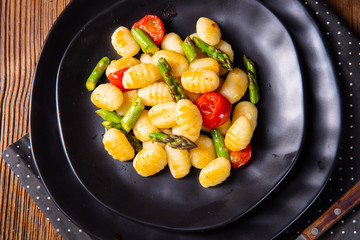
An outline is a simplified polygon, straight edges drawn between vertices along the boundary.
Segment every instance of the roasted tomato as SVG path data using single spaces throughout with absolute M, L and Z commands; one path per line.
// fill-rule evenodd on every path
M 230 159 L 231 165 L 235 168 L 242 166 L 248 162 L 251 157 L 252 153 L 251 146 L 249 143 L 246 148 L 242 150 L 238 151 L 233 151 L 229 150 Z
M 160 44 L 164 36 L 165 30 L 164 31 L 164 26 L 160 18 L 154 15 L 147 15 L 141 19 L 134 24 L 132 28 L 139 28 L 146 32 L 149 37 L 153 40 L 156 45 Z
M 124 68 L 108 75 L 108 78 L 110 82 L 111 83 L 117 87 L 122 91 L 127 91 L 130 89 L 126 89 L 123 85 L 123 76 L 125 71 L 129 69 L 129 66 L 128 68 Z
M 231 109 L 231 104 L 224 96 L 219 93 L 215 92 L 210 92 L 201 95 L 196 101 L 195 104 L 199 109 L 201 113 L 203 120 L 203 126 L 210 129 L 213 129 L 225 123 L 228 119 L 230 115 Z

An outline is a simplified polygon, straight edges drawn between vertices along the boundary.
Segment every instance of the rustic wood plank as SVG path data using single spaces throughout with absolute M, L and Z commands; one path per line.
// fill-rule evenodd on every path
M 52 25 L 57 17 L 71 0 L 1 0 L 0 5 L 1 9 L 0 72 L 1 83 L 0 84 L 0 95 L 1 131 L 0 148 L 1 152 L 9 145 L 23 136 L 28 130 L 28 121 L 29 105 L 31 86 L 34 68 L 43 43 Z M 0 239 L 61 239 L 61 237 L 52 226 L 25 191 L 25 189 L 6 165 L 4 160 L 1 158 L 0 183 Z

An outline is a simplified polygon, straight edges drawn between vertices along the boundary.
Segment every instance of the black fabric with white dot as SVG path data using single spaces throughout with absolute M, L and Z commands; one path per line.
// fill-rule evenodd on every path
M 300 0 L 308 9 L 318 23 L 333 59 L 335 71 L 338 76 L 338 84 L 342 95 L 343 127 L 343 137 L 346 141 L 341 141 L 334 170 L 325 188 L 317 199 L 308 210 L 276 239 L 294 239 L 309 225 L 314 221 L 359 180 L 360 161 L 357 148 L 360 144 L 359 122 L 360 114 L 360 81 L 360 41 L 331 11 L 323 2 L 312 0 Z M 74 224 L 61 212 L 48 194 L 39 176 L 32 158 L 28 134 L 12 145 L 11 145 L 1 154 L 10 168 L 18 178 L 37 205 L 57 231 L 61 234 L 64 239 L 91 239 L 88 235 Z M 360 205 L 347 214 L 343 219 L 336 224 L 318 239 L 360 239 Z
M 8 166 L 20 181 L 30 196 L 35 202 L 38 207 L 44 214 L 46 218 L 61 235 L 65 239 L 91 239 L 85 232 L 80 229 L 65 216 L 57 206 L 47 192 L 43 184 L 33 161 L 29 139 L 29 135 L 27 134 L 18 141 L 9 146 L 2 154 Z

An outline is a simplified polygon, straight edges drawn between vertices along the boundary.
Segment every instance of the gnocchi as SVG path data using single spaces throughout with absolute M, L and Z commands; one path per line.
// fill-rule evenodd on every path
M 176 149 L 166 145 L 165 148 L 167 155 L 168 165 L 171 173 L 174 178 L 182 178 L 186 176 L 190 171 L 191 165 L 189 154 L 190 153 L 186 150 Z
M 109 65 L 106 69 L 106 73 L 105 71 L 106 76 L 109 76 L 110 73 L 113 73 L 122 69 L 125 68 L 131 67 L 140 63 L 141 63 L 140 60 L 133 57 L 128 57 L 126 58 L 121 58 L 117 60 L 112 60 Z
M 160 73 L 158 69 L 155 65 L 148 63 L 141 63 L 131 67 L 126 71 L 125 72 L 123 78 L 123 86 L 127 89 L 135 89 L 144 87 L 159 80 L 161 77 Z
M 158 128 L 151 124 L 148 114 L 149 111 L 145 109 L 140 115 L 133 127 L 133 132 L 136 138 L 143 142 L 150 141 L 150 136 L 149 138 L 150 133 L 154 132 L 158 130 Z
M 224 82 L 220 91 L 220 93 L 228 99 L 231 104 L 233 104 L 239 101 L 244 95 L 247 90 L 248 86 L 248 81 L 247 74 L 242 70 L 238 68 L 235 68 L 233 72 L 228 73 L 228 74 Z
M 181 81 L 183 88 L 187 90 L 188 91 L 195 93 L 205 93 L 210 92 L 216 90 L 219 85 L 220 81 L 218 76 L 215 72 L 208 70 L 202 69 L 198 69 L 196 70 L 188 70 L 182 74 Z
M 199 181 L 202 186 L 206 188 L 215 186 L 226 180 L 230 175 L 231 169 L 231 164 L 230 164 L 229 160 L 223 157 L 220 157 L 213 160 L 201 170 L 199 177 Z
M 159 51 L 153 55 L 153 59 L 155 66 L 160 58 L 165 58 L 171 67 L 171 72 L 174 77 L 178 77 L 182 75 L 182 73 L 188 69 L 189 64 L 187 58 L 183 55 L 177 52 L 169 50 L 161 50 Z
M 221 32 L 219 27 L 217 23 L 214 21 L 210 19 L 205 17 L 200 17 L 202 18 L 199 18 L 196 24 L 196 32 L 200 39 L 201 39 L 208 44 L 213 46 L 217 45 L 220 41 L 221 37 Z
M 166 152 L 163 147 L 159 146 L 161 145 L 151 144 L 153 145 L 148 145 L 147 148 L 143 148 L 135 157 L 133 161 L 133 166 L 137 173 L 143 177 L 147 177 L 155 174 L 159 172 L 164 169 L 167 164 L 167 156 Z
M 174 102 L 167 102 L 165 103 L 159 104 L 152 107 L 149 111 L 149 119 L 152 125 L 153 125 L 159 128 L 170 128 L 176 126 L 177 124 L 175 120 L 175 111 L 176 103 Z
M 102 108 L 107 110 L 112 111 L 119 109 L 123 102 L 123 94 L 121 90 L 113 85 L 109 83 L 104 83 L 106 84 L 102 84 L 95 88 L 95 89 L 91 95 L 91 100 L 94 105 L 99 108 Z
M 131 57 L 135 55 L 139 52 L 140 48 L 140 47 L 133 38 L 129 29 L 123 26 L 117 28 L 113 34 L 111 38 L 111 42 L 114 48 L 120 56 L 125 57 L 123 58 L 130 57 Z
M 177 34 L 173 32 L 165 35 L 161 43 L 161 49 L 166 50 L 171 50 L 179 53 L 183 55 L 185 55 L 181 45 L 182 45 L 183 41 L 178 34 Z
M 151 84 L 150 84 L 138 90 L 138 95 L 143 101 L 146 106 L 154 106 L 158 104 L 174 101 L 168 89 L 168 85 L 166 83 L 162 82 L 156 82 Z
M 175 120 L 180 129 L 190 135 L 194 135 L 199 134 L 201 129 L 202 123 L 202 118 L 201 114 L 199 110 L 191 101 L 186 99 L 182 99 L 176 103 L 175 110 Z
M 104 146 L 108 153 L 115 159 L 122 161 L 127 161 L 133 159 L 135 155 L 135 152 L 133 148 L 126 137 L 120 130 L 113 128 L 111 128 L 104 134 L 103 141 Z
M 257 125 L 258 110 L 254 104 L 248 101 L 242 101 L 238 103 L 237 104 L 233 111 L 232 120 L 233 122 L 237 120 L 240 116 L 244 115 L 249 119 L 251 126 L 252 131 L 254 131 Z
M 225 136 L 225 145 L 229 150 L 234 151 L 239 151 L 246 148 L 246 147 L 250 142 L 253 133 L 249 119 L 245 116 L 240 116 L 230 127 Z
M 198 147 L 193 149 L 189 149 L 190 155 L 190 159 L 191 163 L 195 168 L 202 169 L 213 160 L 216 158 L 216 154 L 215 147 L 213 141 L 209 136 L 205 135 L 200 135 L 196 142 L 195 142 Z

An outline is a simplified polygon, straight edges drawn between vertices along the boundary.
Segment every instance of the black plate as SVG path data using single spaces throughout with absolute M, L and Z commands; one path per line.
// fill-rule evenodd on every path
M 295 220 L 314 200 L 321 191 L 325 183 L 335 161 L 336 152 L 340 133 L 340 99 L 331 62 L 316 26 L 300 2 L 293 0 L 275 0 L 265 4 L 284 22 L 291 34 L 300 53 L 304 78 L 306 102 L 311 103 L 307 110 L 307 126 L 303 149 L 299 158 L 286 180 L 281 183 L 269 197 L 244 217 L 226 226 L 213 230 L 200 233 L 169 231 L 143 225 L 124 219 L 95 200 L 78 180 L 66 159 L 59 134 L 56 112 L 55 92 L 57 70 L 63 55 L 71 40 L 82 27 L 100 11 L 111 5 L 115 1 L 101 1 L 73 0 L 62 14 L 49 34 L 37 64 L 32 91 L 30 110 L 30 133 L 33 156 L 41 176 L 50 194 L 57 204 L 70 219 L 94 237 L 105 239 L 111 239 L 118 233 L 125 239 L 141 239 L 145 236 L 149 239 L 215 239 L 240 236 L 244 239 L 271 239 Z
M 100 201 L 123 216 L 146 223 L 166 228 L 188 230 L 203 230 L 226 224 L 241 216 L 267 196 L 272 189 L 281 181 L 292 166 L 300 151 L 304 127 L 304 114 L 302 80 L 296 50 L 286 29 L 268 9 L 258 2 L 245 0 L 230 1 L 226 4 L 217 0 L 209 1 L 205 5 L 200 1 L 188 0 L 170 4 L 166 1 L 145 2 L 139 7 L 139 2 L 127 1 L 115 5 L 109 10 L 101 14 L 83 28 L 70 44 L 64 56 L 59 69 L 57 87 L 58 116 L 64 148 L 75 173 L 86 188 Z M 199 169 L 192 168 L 191 173 L 182 180 L 174 179 L 167 169 L 154 176 L 145 178 L 136 173 L 132 165 L 132 161 L 124 163 L 113 159 L 104 149 L 102 141 L 104 129 L 101 123 L 102 119 L 95 113 L 96 108 L 90 101 L 91 92 L 86 90 L 84 83 L 98 60 L 105 56 L 115 59 L 119 58 L 111 44 L 111 36 L 115 29 L 121 26 L 131 27 L 134 22 L 144 16 L 147 11 L 152 14 L 172 12 L 173 16 L 165 27 L 167 32 L 176 32 L 184 38 L 194 32 L 197 19 L 202 16 L 207 16 L 220 24 L 223 38 L 231 44 L 235 52 L 236 62 L 235 66 L 243 67 L 239 60 L 244 53 L 257 62 L 259 83 L 262 91 L 262 100 L 257 106 L 259 110 L 258 124 L 252 143 L 254 157 L 246 167 L 234 170 L 229 179 L 223 184 L 211 189 L 204 189 L 198 182 Z M 190 4 L 197 11 L 189 11 Z

